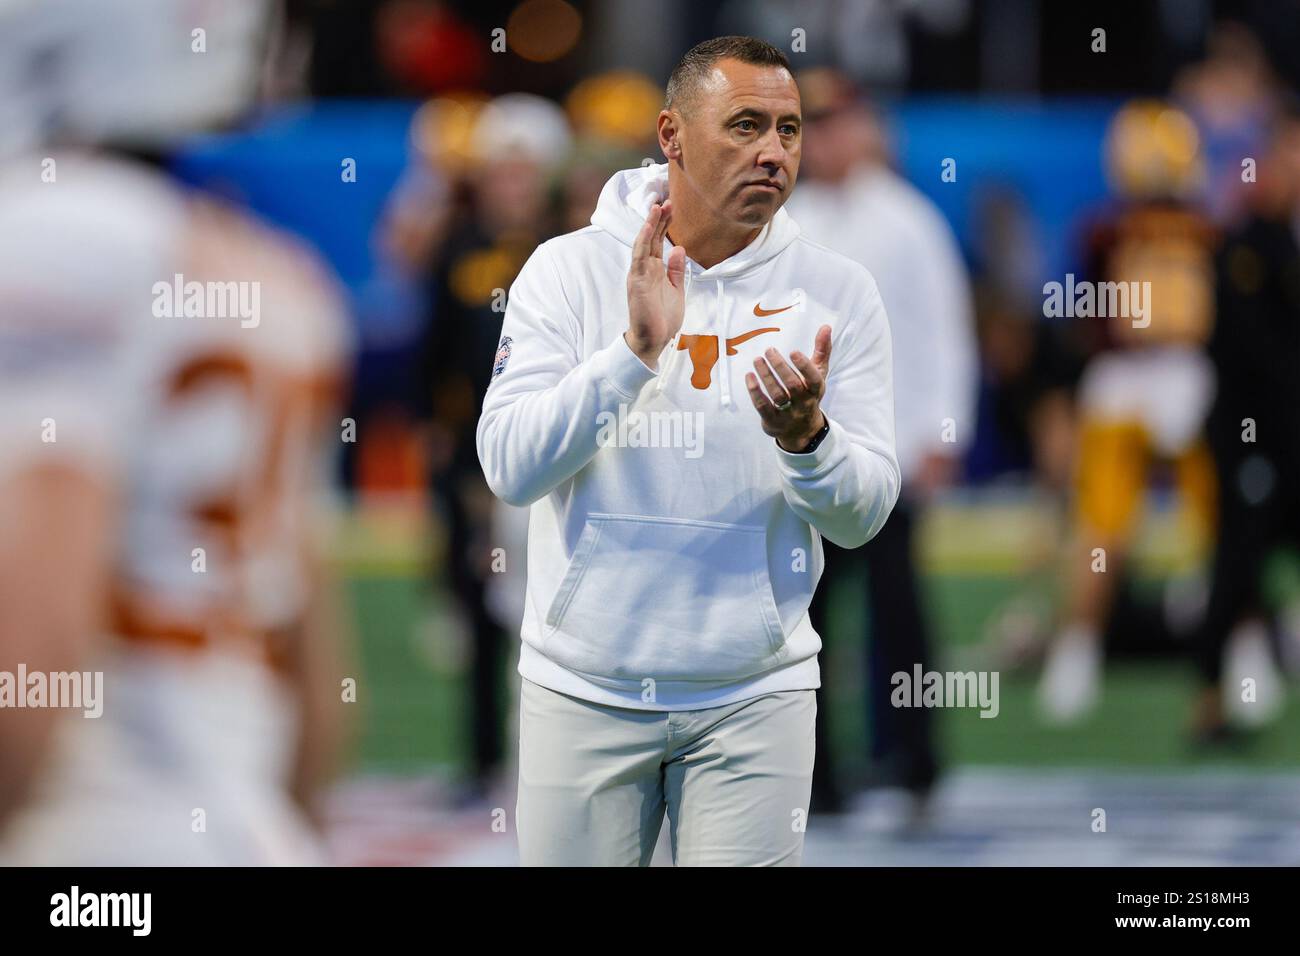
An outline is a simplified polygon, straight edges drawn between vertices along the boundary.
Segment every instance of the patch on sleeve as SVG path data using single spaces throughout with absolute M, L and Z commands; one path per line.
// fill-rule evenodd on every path
M 508 336 L 501 338 L 494 360 L 494 363 L 491 378 L 495 380 L 505 369 L 511 353 L 512 347 L 512 338 Z

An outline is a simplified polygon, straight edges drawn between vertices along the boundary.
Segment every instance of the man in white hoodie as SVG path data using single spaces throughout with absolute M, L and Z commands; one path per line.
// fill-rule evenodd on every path
M 510 290 L 503 331 L 476 436 L 488 485 L 508 503 L 530 506 L 526 611 L 522 631 L 518 834 L 523 864 L 647 865 L 667 810 L 675 862 L 688 865 L 798 864 L 811 783 L 819 641 L 807 611 L 823 567 L 822 536 L 843 547 L 859 547 L 879 531 L 898 497 L 889 325 L 875 283 L 865 268 L 804 238 L 782 207 L 796 181 L 800 155 L 800 98 L 783 53 L 756 39 L 727 36 L 689 50 L 672 74 L 656 130 L 667 164 L 622 171 L 606 184 L 590 226 L 538 247 Z

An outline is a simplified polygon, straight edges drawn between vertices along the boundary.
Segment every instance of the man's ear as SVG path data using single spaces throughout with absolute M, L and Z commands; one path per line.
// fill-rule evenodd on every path
M 679 139 L 681 127 L 681 118 L 677 111 L 666 109 L 660 112 L 657 122 L 657 129 L 659 145 L 664 156 L 671 162 L 679 161 L 681 157 L 681 145 Z

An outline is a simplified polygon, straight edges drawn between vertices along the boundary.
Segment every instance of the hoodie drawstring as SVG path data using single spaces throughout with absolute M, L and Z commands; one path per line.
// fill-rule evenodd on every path
M 670 374 L 676 363 L 677 357 L 679 340 L 681 332 L 680 327 L 678 332 L 674 334 L 667 346 L 669 354 L 660 371 L 655 389 L 657 393 L 661 393 Z M 684 301 L 689 295 L 692 278 L 692 274 L 688 264 L 685 276 Z
M 730 376 L 727 340 L 729 336 L 730 312 L 724 294 L 724 285 L 722 280 L 718 278 L 716 287 L 717 291 L 717 304 L 718 312 L 722 320 L 722 328 L 718 343 L 720 363 L 719 378 L 721 401 L 722 408 L 731 407 L 732 403 L 730 387 Z
M 720 396 L 721 406 L 725 408 L 732 407 L 733 403 L 731 396 L 730 375 L 727 341 L 730 329 L 730 313 L 724 292 L 724 282 L 720 278 L 716 281 L 717 303 L 717 312 L 721 320 L 721 333 L 718 344 L 720 362 L 719 375 Z M 680 329 L 668 343 L 669 354 L 662 367 L 655 388 L 657 393 L 662 392 L 677 361 L 679 339 L 681 334 Z M 687 268 L 685 294 L 689 296 L 692 273 Z

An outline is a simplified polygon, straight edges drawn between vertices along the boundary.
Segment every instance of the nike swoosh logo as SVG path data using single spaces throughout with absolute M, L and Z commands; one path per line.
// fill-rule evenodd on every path
M 725 342 L 727 349 L 727 354 L 732 355 L 737 354 L 735 346 L 741 344 L 758 335 L 770 332 L 780 331 L 779 327 L 757 328 L 733 338 L 727 338 Z
M 779 313 L 793 308 L 793 305 L 777 309 L 763 309 L 759 304 L 755 304 L 753 311 L 753 314 L 758 317 L 764 317 Z

